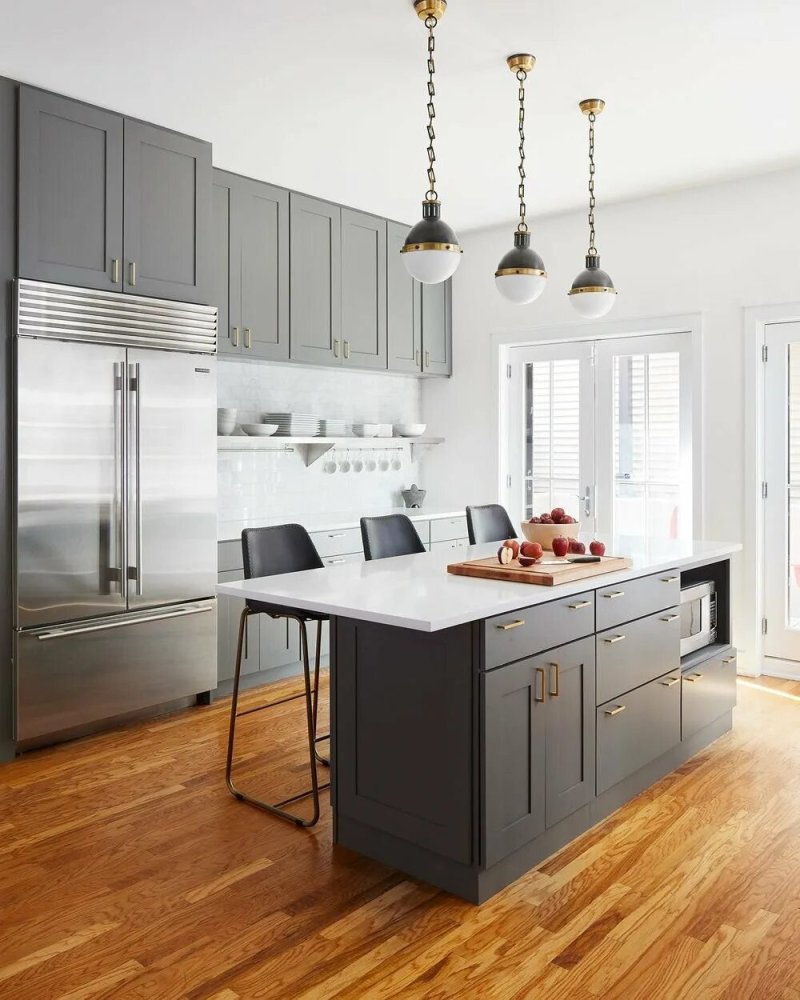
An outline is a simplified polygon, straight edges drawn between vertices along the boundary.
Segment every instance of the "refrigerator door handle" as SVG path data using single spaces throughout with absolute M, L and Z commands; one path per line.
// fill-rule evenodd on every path
M 60 627 L 41 632 L 37 636 L 38 640 L 43 641 L 70 636 L 103 631 L 192 615 L 213 611 L 213 604 L 206 605 L 183 608 L 174 611 L 149 615 L 135 618 L 131 617 L 118 621 L 71 627 Z
M 141 420 L 141 367 L 138 362 L 129 366 L 130 376 L 129 380 L 131 407 L 133 418 L 133 435 L 134 443 L 131 449 L 133 460 L 135 485 L 134 504 L 135 536 L 135 566 L 130 567 L 128 575 L 135 580 L 135 596 L 143 596 L 143 541 L 142 518 L 141 473 L 141 444 L 140 440 Z
M 120 594 L 125 598 L 127 593 L 127 562 L 125 516 L 126 510 L 125 499 L 125 382 L 123 362 L 115 362 L 113 366 L 114 378 L 114 417 L 115 463 L 114 502 L 115 518 L 114 522 L 115 540 L 114 578 L 119 587 Z

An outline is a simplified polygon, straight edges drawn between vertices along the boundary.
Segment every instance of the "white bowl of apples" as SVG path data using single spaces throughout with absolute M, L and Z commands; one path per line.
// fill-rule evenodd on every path
M 521 530 L 527 540 L 541 544 L 544 549 L 553 550 L 553 540 L 558 537 L 563 537 L 569 539 L 577 539 L 580 532 L 580 523 L 573 517 L 565 512 L 563 508 L 557 507 L 550 512 L 537 516 L 521 523 Z

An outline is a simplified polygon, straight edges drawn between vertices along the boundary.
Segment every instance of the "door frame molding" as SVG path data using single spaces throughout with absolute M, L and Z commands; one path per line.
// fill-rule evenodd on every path
M 507 505 L 511 495 L 505 479 L 511 473 L 508 422 L 510 381 L 505 374 L 511 359 L 509 351 L 511 347 L 537 346 L 575 341 L 590 341 L 688 332 L 691 336 L 692 386 L 693 488 L 693 535 L 697 538 L 705 538 L 705 430 L 703 385 L 704 365 L 704 316 L 700 312 L 661 317 L 615 320 L 598 323 L 590 322 L 573 322 L 532 327 L 526 331 L 505 331 L 491 333 L 491 347 L 495 369 L 497 432 L 497 463 L 496 472 L 497 496 Z

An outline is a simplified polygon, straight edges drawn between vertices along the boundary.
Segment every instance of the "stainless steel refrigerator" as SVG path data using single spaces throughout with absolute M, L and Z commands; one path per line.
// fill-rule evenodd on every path
M 94 728 L 104 721 L 211 690 L 216 683 L 216 308 L 22 280 L 16 288 L 15 627 L 15 736 L 23 747 Z

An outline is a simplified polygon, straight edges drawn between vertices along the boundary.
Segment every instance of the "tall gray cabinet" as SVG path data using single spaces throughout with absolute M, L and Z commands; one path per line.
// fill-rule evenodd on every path
M 292 360 L 322 364 L 339 363 L 342 357 L 341 296 L 341 208 L 334 204 L 292 193 L 290 197 L 290 315 L 291 319 L 290 356 Z
M 378 369 L 387 369 L 386 256 L 386 219 L 342 208 L 341 238 L 342 274 L 342 344 L 341 359 L 344 366 Z

